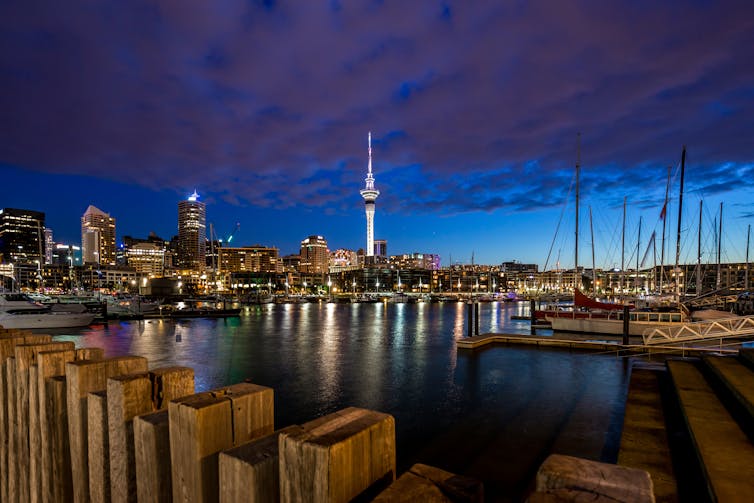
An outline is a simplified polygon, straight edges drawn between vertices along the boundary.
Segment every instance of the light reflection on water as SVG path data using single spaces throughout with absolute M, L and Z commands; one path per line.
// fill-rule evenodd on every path
M 489 495 L 508 495 L 515 500 L 523 494 L 537 466 L 550 451 L 614 462 L 622 419 L 627 371 L 623 360 L 608 355 L 531 349 L 524 347 L 495 347 L 475 353 L 456 352 L 455 341 L 466 334 L 466 305 L 462 303 L 438 304 L 339 304 L 317 303 L 244 307 L 241 318 L 127 321 L 89 327 L 73 335 L 57 335 L 61 339 L 73 340 L 79 347 L 102 346 L 108 356 L 132 354 L 148 357 L 151 368 L 174 365 L 194 367 L 197 390 L 207 390 L 248 379 L 275 389 L 276 426 L 306 422 L 318 416 L 352 405 L 388 412 L 396 417 L 399 470 L 419 461 L 483 479 Z M 480 330 L 524 334 L 529 332 L 528 322 L 510 321 L 510 314 L 528 315 L 528 304 L 489 303 L 480 305 Z

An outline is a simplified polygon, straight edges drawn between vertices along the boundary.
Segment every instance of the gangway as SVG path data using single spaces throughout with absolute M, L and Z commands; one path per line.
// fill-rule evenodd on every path
M 644 330 L 643 339 L 645 345 L 664 343 L 671 343 L 720 339 L 731 337 L 754 336 L 754 315 L 750 315 L 693 322 L 686 322 Z

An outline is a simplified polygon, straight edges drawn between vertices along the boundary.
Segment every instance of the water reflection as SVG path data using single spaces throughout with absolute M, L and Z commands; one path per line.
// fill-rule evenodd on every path
M 199 392 L 247 379 L 275 389 L 276 426 L 301 423 L 350 405 L 388 412 L 396 417 L 399 469 L 421 462 L 483 479 L 491 494 L 521 495 L 538 464 L 550 451 L 614 461 L 627 373 L 620 360 L 610 356 L 498 346 L 478 353 L 457 352 L 454 340 L 465 336 L 466 304 L 340 304 L 336 303 L 249 306 L 235 319 L 152 320 L 111 323 L 77 331 L 62 331 L 56 337 L 75 341 L 78 347 L 101 346 L 108 356 L 135 354 L 149 357 L 150 368 L 171 365 L 193 366 Z M 492 303 L 480 305 L 480 329 L 528 335 L 529 323 L 510 321 L 510 314 L 523 312 L 520 303 Z

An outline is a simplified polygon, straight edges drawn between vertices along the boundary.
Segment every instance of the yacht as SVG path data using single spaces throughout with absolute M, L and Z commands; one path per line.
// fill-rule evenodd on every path
M 26 295 L 21 293 L 0 293 L 0 327 L 11 329 L 37 329 L 82 327 L 91 324 L 95 316 L 92 312 L 77 312 L 38 304 Z

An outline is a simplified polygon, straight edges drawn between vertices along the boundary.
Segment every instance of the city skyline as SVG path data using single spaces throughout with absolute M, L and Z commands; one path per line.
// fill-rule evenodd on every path
M 635 266 L 639 216 L 643 219 L 641 258 L 652 232 L 659 232 L 668 165 L 674 168 L 667 251 L 674 255 L 680 151 L 688 145 L 681 262 L 695 262 L 699 200 L 704 200 L 703 261 L 715 261 L 716 215 L 723 201 L 723 261 L 743 261 L 747 226 L 754 218 L 748 194 L 754 179 L 751 131 L 754 29 L 747 2 L 683 4 L 683 17 L 670 6 L 619 3 L 598 7 L 585 3 L 534 2 L 514 7 L 426 2 L 408 7 L 390 2 L 289 6 L 278 2 L 202 4 L 166 2 L 151 10 L 137 3 L 123 12 L 106 3 L 96 10 L 51 2 L 39 10 L 22 3 L 0 5 L 0 71 L 5 75 L 0 105 L 6 112 L 0 136 L 0 166 L 6 188 L 0 206 L 43 211 L 57 241 L 76 242 L 83 211 L 91 204 L 118 219 L 118 235 L 147 236 L 151 230 L 167 239 L 177 234 L 175 206 L 196 188 L 207 205 L 207 220 L 221 237 L 240 225 L 233 244 L 278 246 L 282 255 L 294 254 L 305 236 L 323 235 L 332 248 L 365 248 L 362 189 L 367 161 L 363 138 L 371 130 L 381 199 L 373 238 L 387 240 L 391 253 L 437 253 L 448 262 L 498 263 L 512 259 L 551 267 L 573 265 L 573 182 L 577 133 L 581 133 L 581 200 L 580 265 L 591 267 L 588 208 L 593 209 L 597 268 L 619 266 L 623 198 L 627 196 L 626 261 Z

